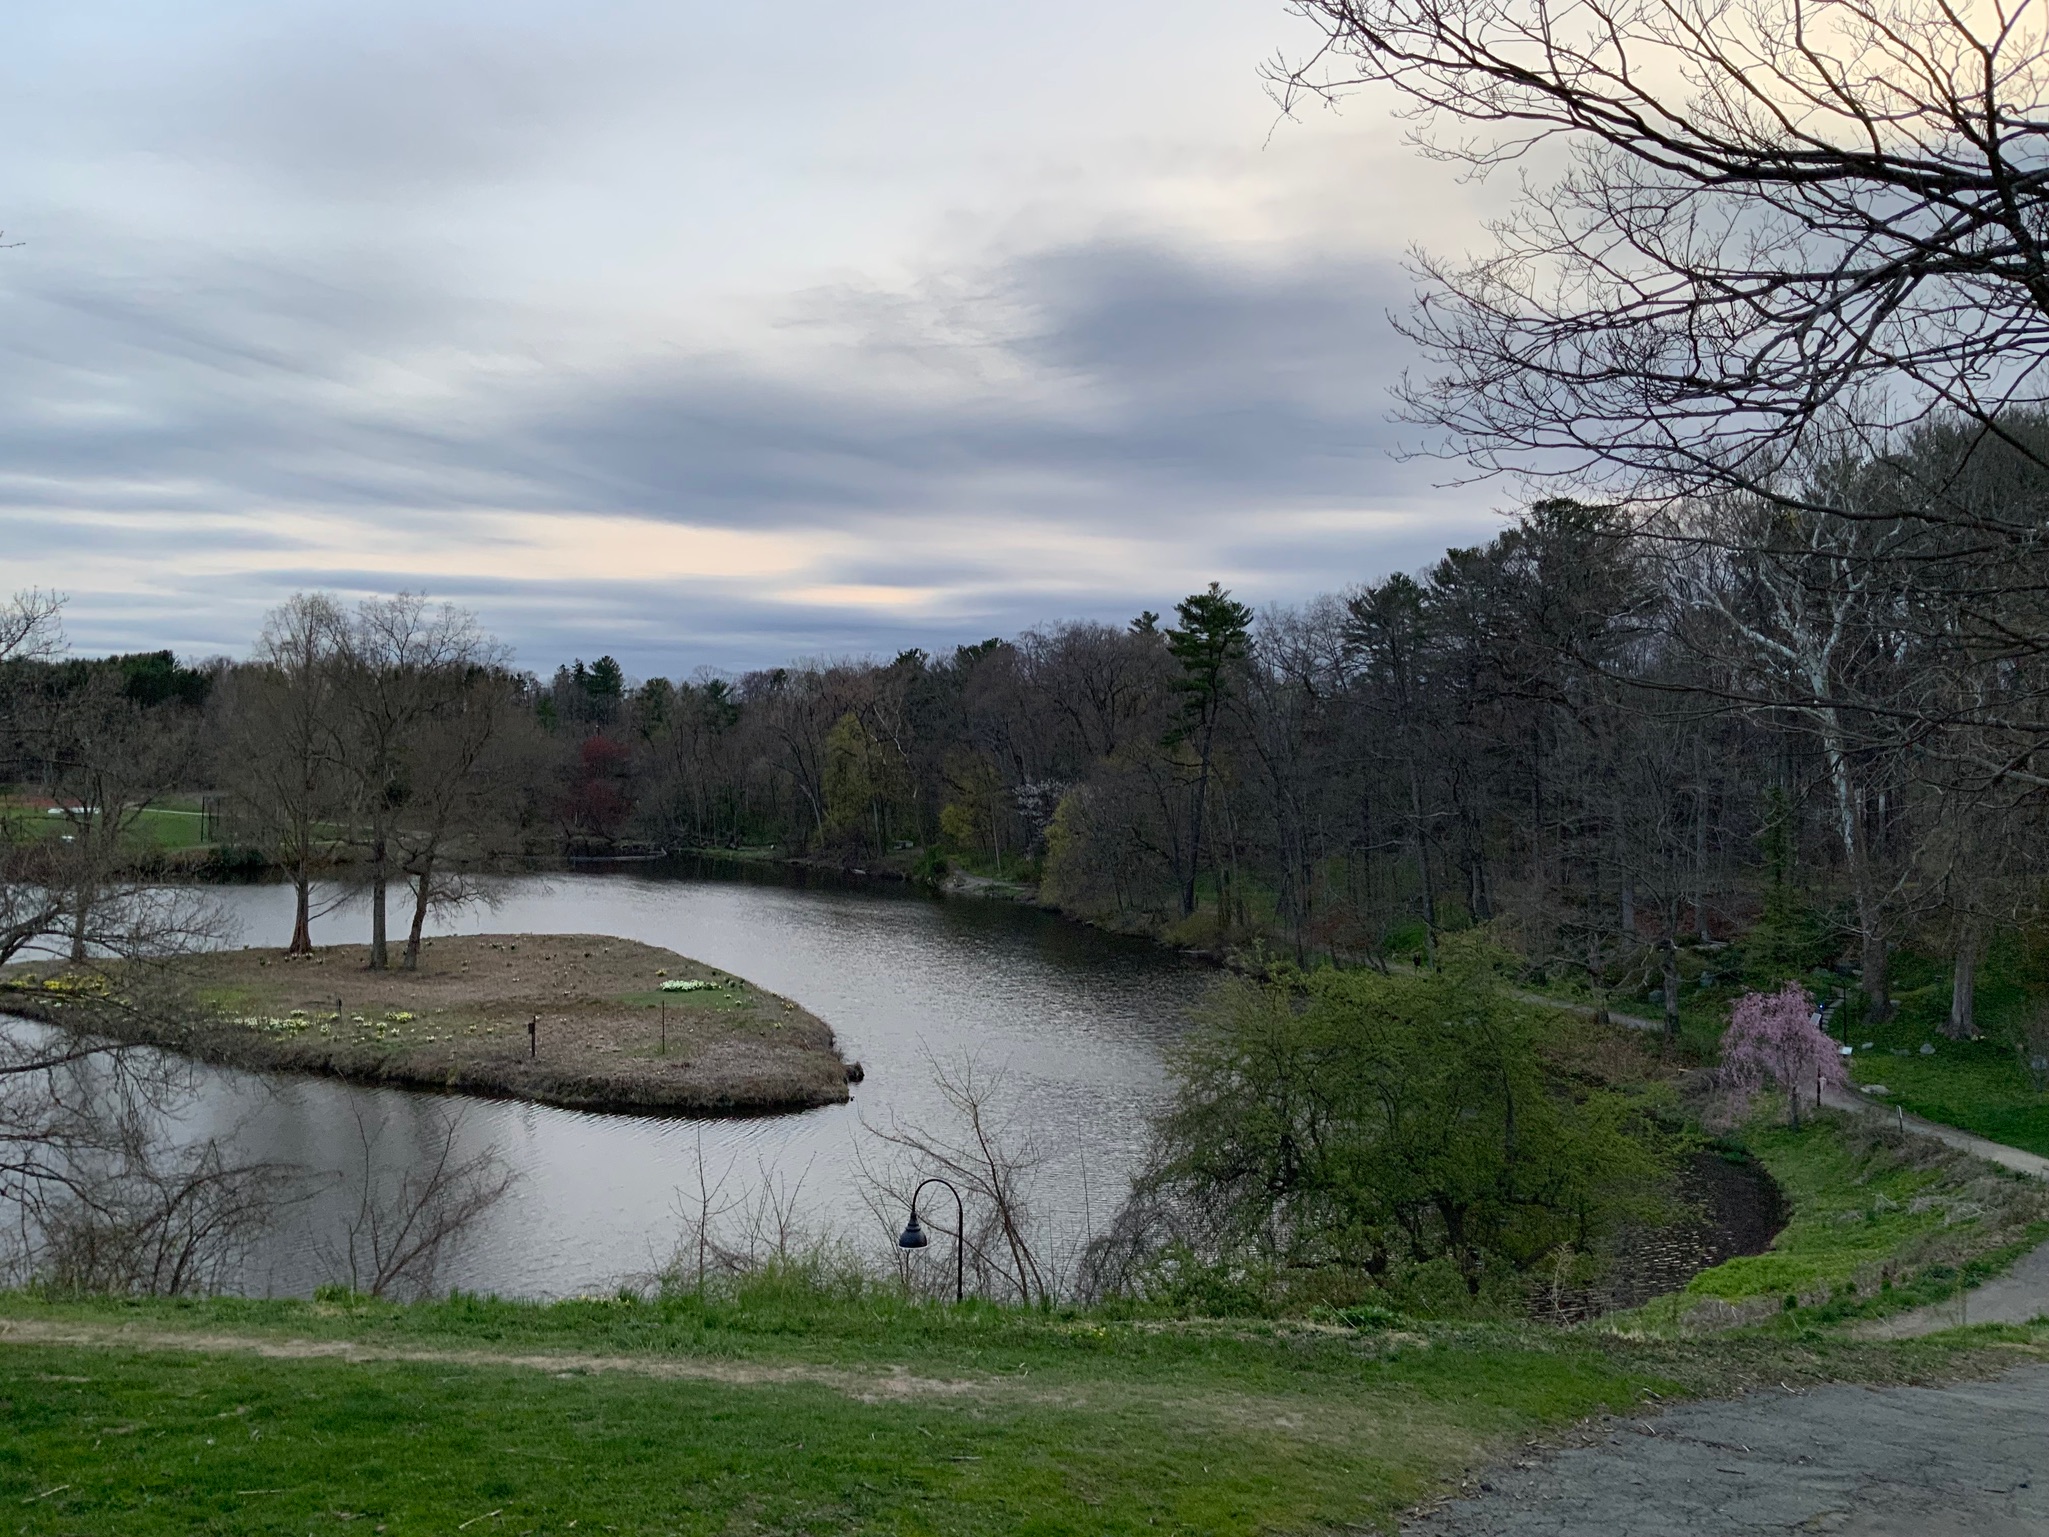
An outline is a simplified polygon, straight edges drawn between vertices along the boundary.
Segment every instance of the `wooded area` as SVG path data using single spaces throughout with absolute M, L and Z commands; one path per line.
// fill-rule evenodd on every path
M 938 880 L 949 866 L 1029 884 L 1074 916 L 1210 949 L 1259 947 L 1302 963 L 1430 960 L 1439 934 L 1498 921 L 1535 967 L 1613 985 L 1663 985 L 1676 1017 L 1679 948 L 1743 937 L 1753 971 L 1854 965 L 1871 1009 L 1886 1008 L 1888 956 L 1908 941 L 1956 960 L 1956 1031 L 1971 1030 L 1971 969 L 1991 932 L 2029 919 L 2039 898 L 2043 660 L 2031 647 L 2037 596 L 1994 551 L 1927 556 L 1941 531 L 1909 510 L 1860 523 L 1766 507 L 1668 509 L 1651 528 L 1614 510 L 1557 500 L 1534 507 L 1486 545 L 1301 606 L 1255 613 L 1215 587 L 1122 626 L 1073 621 L 932 655 L 632 683 L 609 658 L 561 668 L 548 683 L 514 672 L 469 615 L 405 597 L 357 606 L 306 595 L 277 611 L 252 659 L 185 669 L 165 657 L 8 664 L 11 776 L 48 810 L 12 818 L 8 857 L 48 871 L 43 881 L 10 880 L 9 954 L 54 933 L 73 946 L 128 944 L 162 888 L 136 880 L 136 817 L 171 792 L 213 792 L 219 842 L 292 873 L 304 947 L 320 874 L 370 887 L 373 947 L 386 944 L 387 889 L 405 887 L 407 961 L 427 915 L 495 862 L 649 848 L 764 849 Z M 1918 459 L 1861 471 L 1899 497 L 1914 476 L 1998 477 L 2021 498 L 2035 479 L 1981 444 L 1964 464 L 1947 434 L 1924 440 Z M 1956 601 L 1977 569 L 1971 611 Z

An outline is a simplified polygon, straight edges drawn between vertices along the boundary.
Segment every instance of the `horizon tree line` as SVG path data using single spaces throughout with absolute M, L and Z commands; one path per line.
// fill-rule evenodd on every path
M 468 896 L 478 872 L 541 856 L 754 846 L 896 873 L 1025 881 L 1075 917 L 1207 948 L 1258 948 L 1305 963 L 1432 962 L 1440 935 L 1483 922 L 1510 925 L 1535 966 L 1659 993 L 1668 1027 L 1677 1027 L 1682 947 L 1740 937 L 1788 965 L 1847 961 L 1874 1016 L 1890 1008 L 1889 960 L 1906 943 L 1951 957 L 1954 1032 L 1972 1033 L 1974 977 L 1988 939 L 2033 917 L 2042 886 L 2041 802 L 2031 714 L 2043 693 L 2039 658 L 1933 624 L 1947 590 L 1903 585 L 1893 541 L 1917 537 L 1910 516 L 1856 523 L 1719 500 L 1676 508 L 1649 534 L 1627 510 L 1556 499 L 1536 504 L 1488 543 L 1338 594 L 1256 613 L 1217 584 L 1122 626 L 1069 621 L 932 654 L 632 681 L 610 656 L 563 666 L 544 686 L 463 611 L 407 594 L 355 604 L 303 593 L 273 611 L 249 660 L 183 668 L 165 655 L 94 662 L 22 657 L 6 665 L 12 778 L 47 795 L 73 841 L 11 836 L 8 857 L 45 875 L 7 882 L 14 949 L 61 931 L 75 956 L 97 945 L 91 920 L 150 889 L 119 856 L 141 810 L 175 789 L 215 792 L 225 838 L 288 874 L 295 891 L 292 953 L 305 953 L 331 877 L 368 891 L 371 966 L 392 965 L 391 887 L 409 898 L 401 965 L 414 966 L 427 919 Z M 2033 493 L 2034 477 L 2003 461 L 1982 472 Z

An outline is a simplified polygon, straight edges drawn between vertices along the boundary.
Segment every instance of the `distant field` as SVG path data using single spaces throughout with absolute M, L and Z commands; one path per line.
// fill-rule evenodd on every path
M 198 807 L 174 802 L 145 809 L 136 815 L 128 831 L 128 845 L 140 849 L 176 850 L 202 846 L 205 815 Z M 16 798 L 0 801 L 0 819 L 7 822 L 16 836 L 62 836 L 70 830 L 67 818 L 53 814 L 48 799 Z

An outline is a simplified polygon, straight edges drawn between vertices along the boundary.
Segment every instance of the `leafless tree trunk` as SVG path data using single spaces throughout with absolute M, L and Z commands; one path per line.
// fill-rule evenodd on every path
M 480 632 L 473 615 L 447 604 L 433 609 L 422 596 L 402 593 L 391 599 L 361 603 L 343 633 L 339 656 L 342 764 L 351 789 L 351 814 L 357 824 L 354 836 L 368 854 L 371 901 L 370 970 L 384 970 L 388 964 L 388 895 L 403 825 L 414 791 L 409 754 L 422 723 L 453 684 L 474 669 L 497 667 L 503 650 Z
M 338 781 L 343 755 L 339 663 L 346 618 L 336 599 L 318 593 L 296 595 L 269 614 L 251 664 L 228 679 L 223 769 L 236 794 L 237 810 L 251 822 L 255 837 L 274 850 L 291 875 L 294 889 L 294 921 L 287 954 L 310 955 L 314 873 L 324 848 L 336 839 L 329 823 L 343 814 Z

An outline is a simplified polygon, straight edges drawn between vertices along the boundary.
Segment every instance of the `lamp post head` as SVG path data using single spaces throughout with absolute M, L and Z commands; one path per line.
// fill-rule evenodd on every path
M 898 1240 L 899 1248 L 906 1250 L 919 1249 L 928 1246 L 929 1240 L 919 1223 L 914 1210 L 906 1227 Z

